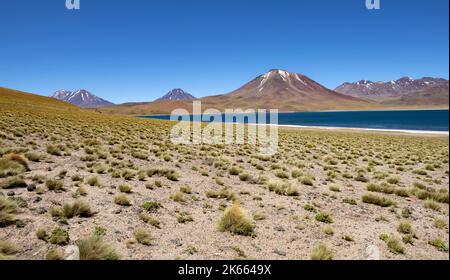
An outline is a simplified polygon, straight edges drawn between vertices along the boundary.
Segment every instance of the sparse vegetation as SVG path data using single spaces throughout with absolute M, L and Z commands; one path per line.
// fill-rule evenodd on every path
M 445 258 L 448 244 L 449 162 L 448 137 L 413 136 L 400 134 L 288 129 L 280 128 L 278 153 L 272 156 L 261 156 L 253 145 L 176 145 L 167 140 L 173 123 L 158 120 L 117 116 L 55 104 L 49 110 L 45 101 L 33 100 L 33 110 L 29 105 L 21 106 L 26 98 L 5 97 L 0 87 L 0 227 L 7 227 L 5 237 L 20 250 L 16 255 L 1 254 L 0 258 L 62 259 L 66 245 L 81 244 L 82 259 L 118 259 L 119 255 L 110 242 L 117 242 L 123 257 L 150 258 L 206 258 L 211 255 L 205 246 L 211 242 L 209 234 L 214 227 L 226 251 L 217 258 L 229 256 L 239 258 L 305 258 L 295 250 L 313 243 L 314 259 L 333 259 L 333 250 L 339 251 L 339 259 L 362 254 L 362 244 L 368 240 L 380 245 L 373 237 L 379 235 L 386 243 L 383 255 L 390 259 Z M 151 242 L 140 242 L 134 233 L 143 227 Z M 204 244 L 182 238 L 184 234 L 196 234 L 195 240 L 205 240 Z M 94 234 L 78 240 L 88 227 L 96 228 Z M 284 239 L 289 246 L 276 247 L 278 238 Z M 331 242 L 319 248 L 317 238 Z M 255 241 L 245 244 L 246 236 L 254 237 Z M 152 244 L 148 249 L 142 243 Z
M 138 229 L 134 231 L 134 236 L 137 242 L 143 245 L 150 246 L 152 242 L 152 238 L 150 233 L 148 230 L 141 228 Z
M 394 205 L 396 203 L 389 199 L 384 197 L 378 196 L 371 194 L 367 194 L 362 197 L 362 200 L 364 203 L 377 205 L 383 207 L 388 207 Z
M 103 236 L 93 234 L 89 237 L 78 241 L 77 244 L 80 250 L 80 260 L 118 260 L 120 257 L 116 251 L 114 247 L 113 247 L 105 241 L 104 242 Z
M 244 211 L 239 204 L 234 204 L 230 208 L 226 210 L 221 219 L 219 223 L 219 231 L 228 231 L 235 234 L 247 236 L 251 236 L 255 234 L 254 231 L 254 226 L 251 221 L 247 216 L 247 215 Z
M 333 258 L 333 253 L 330 249 L 329 250 L 325 244 L 320 244 L 316 247 L 315 247 L 311 255 L 311 260 L 332 260 Z
M 119 194 L 114 197 L 114 201 L 117 205 L 124 206 L 131 206 L 131 203 L 127 195 L 123 194 Z

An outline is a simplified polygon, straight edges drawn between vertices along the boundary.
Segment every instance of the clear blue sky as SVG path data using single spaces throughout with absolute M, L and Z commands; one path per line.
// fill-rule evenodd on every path
M 381 0 L 382 9 L 377 11 L 365 9 L 365 0 L 103 0 L 81 0 L 81 11 L 66 11 L 65 0 L 0 0 L 0 86 L 48 95 L 56 90 L 85 88 L 104 98 L 117 103 L 129 101 L 150 101 L 179 86 L 197 96 L 220 94 L 231 91 L 272 68 L 281 68 L 304 74 L 332 89 L 344 81 L 369 80 L 389 80 L 407 76 L 415 77 L 432 76 L 448 78 L 449 60 L 448 0 Z

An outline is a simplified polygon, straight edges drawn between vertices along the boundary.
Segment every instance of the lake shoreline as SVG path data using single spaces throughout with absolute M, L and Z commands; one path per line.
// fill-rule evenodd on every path
M 448 114 L 448 110 L 404 110 L 402 111 L 344 111 L 322 112 L 310 112 L 278 113 L 278 120 L 274 121 L 274 125 L 279 127 L 296 128 L 312 128 L 326 130 L 338 130 L 384 132 L 415 134 L 449 135 Z M 151 115 L 149 116 L 140 116 L 140 118 L 170 120 L 171 115 Z M 232 122 L 242 124 L 247 122 L 243 118 L 237 118 Z M 229 122 L 222 113 L 220 121 L 225 122 Z M 270 124 L 268 117 L 261 125 Z M 257 119 L 248 122 L 256 124 L 257 124 Z M 209 119 L 207 118 L 201 122 L 209 123 Z M 190 115 L 191 122 L 193 120 L 192 115 Z

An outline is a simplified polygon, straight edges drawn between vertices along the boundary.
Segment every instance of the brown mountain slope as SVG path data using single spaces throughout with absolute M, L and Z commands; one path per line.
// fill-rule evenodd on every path
M 241 107 L 242 108 L 267 109 L 278 109 L 281 111 L 302 111 L 323 110 L 346 109 L 355 109 L 370 106 L 371 102 L 366 101 L 353 97 L 337 93 L 328 89 L 307 77 L 303 75 L 289 72 L 282 70 L 272 70 L 267 73 L 258 77 L 242 87 L 226 95 L 202 98 L 202 101 L 209 106 L 216 107 L 220 109 Z
M 34 110 L 52 110 L 75 111 L 81 111 L 81 109 L 75 106 L 65 102 L 52 98 L 24 92 L 16 90 L 0 87 L 0 107 L 5 110 L 11 107 L 16 106 L 32 108 Z
M 390 98 L 381 100 L 382 104 L 409 105 L 413 105 L 434 106 L 448 106 L 449 102 L 449 87 L 447 83 L 447 86 L 441 86 L 430 87 L 423 90 L 416 91 L 410 92 L 404 95 L 394 98 Z
M 114 106 L 101 108 L 96 110 L 104 113 L 115 114 L 121 114 L 139 116 L 139 115 L 162 114 L 170 114 L 173 110 L 178 109 L 185 109 L 191 112 L 192 110 L 192 101 L 155 101 L 157 102 L 141 103 L 129 103 L 117 105 Z

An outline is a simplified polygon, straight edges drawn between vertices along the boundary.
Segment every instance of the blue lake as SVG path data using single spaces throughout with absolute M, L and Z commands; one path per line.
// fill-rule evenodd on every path
M 314 126 L 323 127 L 365 128 L 372 129 L 414 130 L 429 131 L 449 131 L 449 110 L 400 110 L 398 111 L 354 111 L 332 112 L 306 112 L 284 113 L 279 113 L 278 118 L 278 124 L 283 125 Z M 157 119 L 170 120 L 170 115 L 160 115 L 158 116 L 142 116 L 142 118 L 152 118 Z

